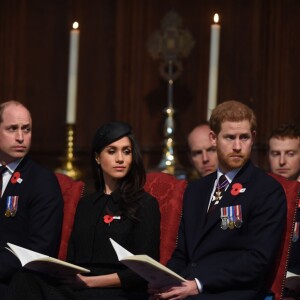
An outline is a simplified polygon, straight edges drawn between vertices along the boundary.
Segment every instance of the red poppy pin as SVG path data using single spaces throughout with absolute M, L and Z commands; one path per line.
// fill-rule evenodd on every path
M 11 177 L 11 183 L 13 184 L 18 183 L 20 184 L 23 180 L 21 177 L 21 176 L 20 172 L 16 171 L 18 172 L 14 172 Z
M 232 185 L 231 194 L 231 195 L 236 196 L 240 193 L 241 193 L 245 192 L 246 188 L 242 188 L 244 187 L 239 183 L 236 183 Z
M 105 215 L 103 218 L 103 219 L 106 224 L 110 224 L 113 220 L 118 219 L 120 220 L 122 218 L 119 216 Z

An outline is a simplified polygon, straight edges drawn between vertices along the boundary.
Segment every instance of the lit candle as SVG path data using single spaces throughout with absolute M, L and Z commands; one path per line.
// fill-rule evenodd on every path
M 80 33 L 78 29 L 79 25 L 77 21 L 73 23 L 73 28 L 70 33 L 70 37 L 69 60 L 68 83 L 67 103 L 66 124 L 75 124 L 76 120 L 76 107 L 77 85 L 77 75 L 78 63 L 79 45 L 79 41 Z
M 209 68 L 208 91 L 208 96 L 207 115 L 207 119 L 209 120 L 211 113 L 212 110 L 216 107 L 217 101 L 218 74 L 219 49 L 220 39 L 220 32 L 221 26 L 218 24 L 219 20 L 219 15 L 215 13 L 214 18 L 214 24 L 211 25 L 211 31 L 210 54 Z

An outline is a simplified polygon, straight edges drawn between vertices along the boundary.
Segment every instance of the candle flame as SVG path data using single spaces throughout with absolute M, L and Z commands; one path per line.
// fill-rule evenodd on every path
M 214 22 L 217 23 L 219 22 L 219 16 L 216 12 L 214 15 Z
M 74 22 L 73 25 L 73 29 L 78 29 L 79 27 L 79 23 L 78 22 Z

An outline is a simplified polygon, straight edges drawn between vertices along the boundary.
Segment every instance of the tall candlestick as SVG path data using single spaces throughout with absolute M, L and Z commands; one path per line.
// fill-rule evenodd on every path
M 70 37 L 69 60 L 68 83 L 67 105 L 66 122 L 68 124 L 75 124 L 76 120 L 76 114 L 77 80 L 78 59 L 79 51 L 79 41 L 80 33 L 78 28 L 79 24 L 76 22 L 73 23 L 73 28 L 70 32 Z
M 214 17 L 214 21 L 215 23 L 211 25 L 211 33 L 210 52 L 209 71 L 208 90 L 208 94 L 207 115 L 207 119 L 209 120 L 211 113 L 212 110 L 216 107 L 217 101 L 218 74 L 219 49 L 220 39 L 220 32 L 221 26 L 218 24 L 219 20 L 219 15 L 215 13 Z
M 169 60 L 168 65 L 168 97 L 168 108 L 173 108 L 173 81 L 172 77 L 173 71 L 173 64 L 172 60 Z

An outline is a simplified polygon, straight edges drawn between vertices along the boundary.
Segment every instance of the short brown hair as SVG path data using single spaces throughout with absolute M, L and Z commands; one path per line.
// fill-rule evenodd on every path
M 283 123 L 278 127 L 274 129 L 273 129 L 269 137 L 269 141 L 272 138 L 284 139 L 285 138 L 296 139 L 300 137 L 300 129 L 295 124 L 291 123 Z
M 240 102 L 234 100 L 230 100 L 224 102 L 220 104 L 213 110 L 209 121 L 209 125 L 212 130 L 217 134 L 221 131 L 221 124 L 226 121 L 235 122 L 239 122 L 247 119 L 250 123 L 251 131 L 256 130 L 257 125 L 256 121 L 256 117 L 252 109 L 251 109 L 246 105 Z

